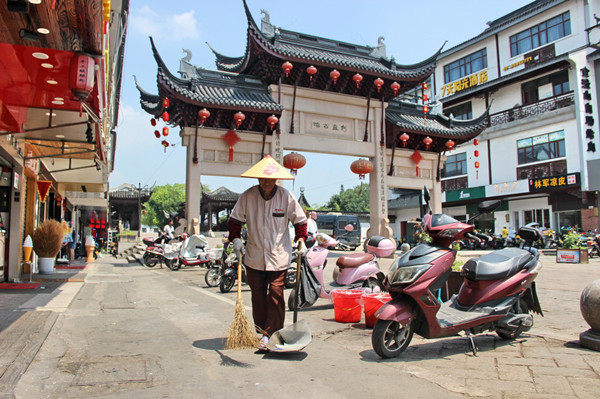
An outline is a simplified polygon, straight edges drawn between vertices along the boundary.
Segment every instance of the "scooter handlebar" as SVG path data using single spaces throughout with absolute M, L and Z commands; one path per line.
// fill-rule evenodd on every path
M 480 242 L 483 240 L 476 235 L 472 233 L 468 232 L 464 234 L 465 236 L 465 237 L 476 240 L 476 241 Z

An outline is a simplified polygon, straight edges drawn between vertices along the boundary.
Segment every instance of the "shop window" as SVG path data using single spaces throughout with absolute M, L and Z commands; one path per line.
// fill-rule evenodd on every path
M 444 66 L 444 80 L 446 84 L 472 74 L 483 69 L 487 68 L 487 51 L 486 48 L 478 51 Z
M 510 37 L 511 56 L 513 57 L 557 40 L 571 34 L 570 15 L 569 11 L 564 13 Z
M 550 214 L 549 209 L 535 209 L 533 210 L 528 210 L 523 212 L 524 220 L 524 225 L 531 223 L 538 223 L 541 228 L 550 228 Z
M 518 159 L 518 165 L 536 162 L 547 161 L 552 159 L 565 157 L 566 153 L 565 148 L 565 138 L 564 131 L 560 131 L 523 139 L 517 141 Z
M 441 177 L 444 178 L 449 177 L 453 177 L 467 174 L 466 152 L 458 154 L 448 156 L 441 171 Z
M 457 120 L 468 120 L 473 119 L 472 108 L 471 102 L 467 102 L 453 107 L 450 107 L 444 110 L 444 114 L 449 117 L 452 113 L 453 118 Z
M 522 101 L 524 105 L 535 103 L 543 99 L 553 96 L 558 96 L 566 93 L 570 91 L 568 72 L 564 70 L 553 74 L 544 76 L 540 78 L 523 83 L 521 87 Z
M 563 175 L 567 173 L 567 165 L 566 160 L 559 160 L 561 161 L 556 161 L 520 167 L 517 170 L 517 179 L 521 180 L 526 179 L 541 178 L 551 176 Z

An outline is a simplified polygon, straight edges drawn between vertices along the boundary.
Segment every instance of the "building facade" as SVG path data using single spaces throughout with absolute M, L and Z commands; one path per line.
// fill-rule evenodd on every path
M 585 231 L 598 229 L 598 192 L 600 188 L 600 156 L 597 77 L 600 73 L 599 52 L 600 20 L 600 2 L 585 0 L 538 0 L 492 22 L 483 33 L 439 54 L 431 93 L 442 103 L 444 114 L 458 120 L 469 120 L 489 109 L 487 128 L 479 137 L 448 153 L 441 172 L 444 212 L 463 220 L 476 212 L 476 204 L 485 199 L 502 199 L 502 205 L 495 213 L 480 221 L 478 227 L 498 232 L 505 226 L 515 229 L 532 221 L 556 231 L 566 227 L 576 227 Z

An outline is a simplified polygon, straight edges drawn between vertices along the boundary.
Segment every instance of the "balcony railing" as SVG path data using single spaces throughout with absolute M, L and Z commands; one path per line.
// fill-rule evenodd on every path
M 542 100 L 535 103 L 516 107 L 498 113 L 490 114 L 488 124 L 490 127 L 523 119 L 542 114 L 546 112 L 569 106 L 574 104 L 574 92 L 572 91 L 567 93 Z

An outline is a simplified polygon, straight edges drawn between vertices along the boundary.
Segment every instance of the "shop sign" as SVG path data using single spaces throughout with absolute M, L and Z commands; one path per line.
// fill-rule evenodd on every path
M 557 249 L 556 252 L 556 262 L 559 263 L 580 263 L 580 251 L 578 250 L 565 250 Z
M 545 191 L 575 186 L 580 186 L 580 173 L 578 172 L 576 173 L 540 178 L 533 179 L 529 179 L 529 191 L 532 192 Z
M 488 81 L 488 76 L 487 71 L 481 71 L 454 82 L 441 87 L 441 98 L 461 91 L 477 85 Z
M 464 189 L 447 191 L 446 194 L 446 202 L 462 201 L 466 201 L 474 199 L 485 198 L 486 196 L 485 189 L 484 185 L 479 187 L 469 188 Z

